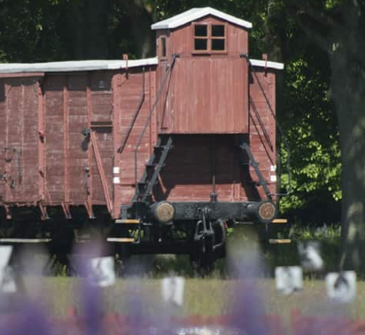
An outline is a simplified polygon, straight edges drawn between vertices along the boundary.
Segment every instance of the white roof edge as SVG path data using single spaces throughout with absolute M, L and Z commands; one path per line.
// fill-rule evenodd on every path
M 215 16 L 229 22 L 245 28 L 252 28 L 252 23 L 251 23 L 210 7 L 204 7 L 202 8 L 194 8 L 182 13 L 162 21 L 156 23 L 151 26 L 151 30 L 168 29 L 173 29 L 179 27 L 183 25 L 201 18 L 205 16 L 210 15 Z
M 276 62 L 268 61 L 267 62 L 263 60 L 250 59 L 250 61 L 251 65 L 260 67 L 264 67 L 281 70 L 284 69 L 284 65 L 285 64 Z
M 128 65 L 126 60 L 95 60 L 73 61 L 52 62 L 42 63 L 6 63 L 0 64 L 0 73 L 20 73 L 43 72 L 68 72 L 85 71 L 108 70 L 114 70 L 123 69 L 127 67 L 135 67 L 153 65 L 157 65 L 158 61 L 157 56 L 153 58 L 135 60 L 128 60 Z

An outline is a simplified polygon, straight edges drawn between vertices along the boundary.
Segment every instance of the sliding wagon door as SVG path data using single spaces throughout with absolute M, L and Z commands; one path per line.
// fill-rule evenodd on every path
M 38 126 L 38 95 L 39 91 L 38 78 L 33 77 L 21 78 L 5 78 L 0 81 L 0 203 L 11 204 L 31 204 L 40 200 L 38 178 L 39 180 L 38 159 L 38 145 L 39 141 Z

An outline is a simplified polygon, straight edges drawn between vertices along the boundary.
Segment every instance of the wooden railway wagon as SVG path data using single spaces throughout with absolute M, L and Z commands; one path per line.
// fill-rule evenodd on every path
M 210 266 L 216 257 L 223 254 L 227 224 L 239 222 L 271 223 L 276 217 L 276 163 L 275 72 L 283 68 L 282 64 L 249 58 L 248 35 L 251 23 L 208 7 L 193 9 L 151 26 L 156 32 L 157 57 L 149 59 L 106 61 L 82 61 L 28 64 L 0 64 L 0 194 L 2 241 L 22 241 L 45 241 L 56 244 L 69 237 L 64 233 L 70 227 L 104 226 L 106 240 L 133 253 L 187 253 L 202 266 Z

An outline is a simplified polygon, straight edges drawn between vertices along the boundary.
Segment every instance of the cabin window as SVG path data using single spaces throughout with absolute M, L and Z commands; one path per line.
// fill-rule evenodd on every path
M 166 58 L 167 54 L 166 43 L 166 37 L 164 36 L 162 37 L 161 38 L 161 58 L 164 58 L 162 59 Z
M 197 53 L 218 53 L 226 51 L 226 25 L 222 24 L 194 24 L 194 51 Z
M 194 49 L 197 51 L 207 51 L 208 49 L 208 25 L 203 25 L 199 24 L 194 26 Z
M 226 40 L 225 33 L 225 25 L 212 25 L 211 28 L 212 33 L 211 36 L 211 50 L 214 51 L 224 51 L 226 50 L 225 45 L 225 38 Z

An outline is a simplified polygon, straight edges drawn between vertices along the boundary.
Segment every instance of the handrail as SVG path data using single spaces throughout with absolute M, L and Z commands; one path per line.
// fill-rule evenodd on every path
M 175 61 L 178 56 L 177 54 L 174 54 L 171 61 L 170 65 L 166 72 L 162 82 L 158 91 L 156 97 L 155 101 L 152 107 L 146 120 L 145 124 L 134 151 L 135 161 L 135 184 L 137 188 L 138 171 L 137 167 L 138 153 L 138 149 L 140 146 L 147 128 L 152 116 L 153 112 L 155 109 L 162 93 L 162 91 L 168 78 L 171 74 Z
M 134 125 L 136 121 L 140 111 L 145 99 L 145 67 L 143 67 L 143 73 L 142 86 L 142 90 L 140 100 L 130 124 L 126 134 L 123 140 L 121 145 L 117 150 L 118 153 L 122 153 L 125 147 L 132 130 Z

